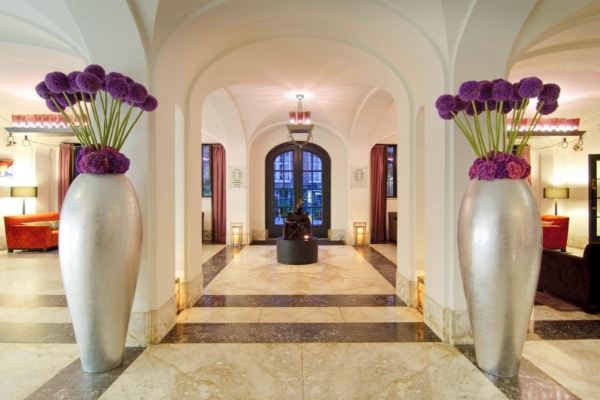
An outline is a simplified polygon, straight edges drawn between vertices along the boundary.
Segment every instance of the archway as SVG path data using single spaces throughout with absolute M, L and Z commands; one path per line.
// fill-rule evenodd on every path
M 331 162 L 328 153 L 322 148 L 311 143 L 302 147 L 287 143 L 276 147 L 269 152 L 266 158 L 266 166 L 265 187 L 266 191 L 265 204 L 265 226 L 269 233 L 269 237 L 276 237 L 281 235 L 283 224 L 288 212 L 292 212 L 299 200 L 303 200 L 303 208 L 310 216 L 313 228 L 313 235 L 325 239 L 331 226 Z

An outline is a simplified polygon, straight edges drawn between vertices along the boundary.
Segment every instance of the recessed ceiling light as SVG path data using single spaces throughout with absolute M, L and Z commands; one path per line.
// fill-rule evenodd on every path
M 300 95 L 304 95 L 304 96 L 303 100 L 312 99 L 316 98 L 315 97 L 315 93 L 311 91 L 305 90 L 296 90 L 292 91 L 288 91 L 283 94 L 286 99 L 297 100 L 297 95 L 302 94 Z

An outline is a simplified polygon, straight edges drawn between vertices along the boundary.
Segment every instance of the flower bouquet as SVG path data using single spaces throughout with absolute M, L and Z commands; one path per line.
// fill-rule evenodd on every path
M 460 86 L 458 95 L 444 94 L 435 101 L 440 118 L 454 121 L 466 137 L 478 158 L 477 158 L 468 172 L 471 179 L 477 178 L 485 180 L 526 178 L 530 173 L 530 167 L 526 161 L 520 157 L 541 117 L 553 113 L 558 107 L 558 100 L 560 93 L 560 87 L 552 83 L 544 84 L 538 77 L 529 77 L 513 84 L 501 78 L 491 81 L 467 81 Z M 536 111 L 525 130 L 521 129 L 527 107 L 532 99 L 537 99 Z M 518 134 L 523 136 L 514 156 L 512 153 Z M 511 114 L 510 124 L 506 119 Z
M 151 112 L 159 106 L 156 98 L 149 94 L 144 86 L 117 72 L 105 73 L 105 69 L 98 65 L 89 65 L 83 72 L 74 71 L 68 74 L 61 72 L 51 72 L 35 88 L 38 95 L 46 101 L 46 105 L 51 111 L 62 114 L 80 143 L 85 146 L 80 152 L 76 161 L 77 171 L 99 174 L 112 173 L 124 173 L 129 169 L 130 163 L 129 159 L 119 151 L 144 111 Z M 136 117 L 130 121 L 134 108 L 139 109 Z M 66 111 L 69 107 L 74 115 L 68 116 Z M 129 106 L 124 110 L 123 103 Z

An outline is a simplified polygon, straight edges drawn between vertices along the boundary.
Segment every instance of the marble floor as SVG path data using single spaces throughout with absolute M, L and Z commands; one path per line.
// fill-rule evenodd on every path
M 502 379 L 484 374 L 475 365 L 473 346 L 455 346 L 441 342 L 423 321 L 422 314 L 402 302 L 395 294 L 396 245 L 380 244 L 365 248 L 320 245 L 318 264 L 292 266 L 276 264 L 274 246 L 266 245 L 237 248 L 207 244 L 203 247 L 204 295 L 196 305 L 179 313 L 176 325 L 159 344 L 144 348 L 128 348 L 122 366 L 102 374 L 82 373 L 61 277 L 57 252 L 41 253 L 0 251 L 0 399 L 417 399 L 600 399 L 600 316 L 577 311 L 558 311 L 546 305 L 536 305 L 534 311 L 534 331 L 528 336 L 519 377 Z

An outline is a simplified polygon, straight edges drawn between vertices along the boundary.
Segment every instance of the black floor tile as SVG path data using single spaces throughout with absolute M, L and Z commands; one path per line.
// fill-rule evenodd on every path
M 193 306 L 198 307 L 374 307 L 397 306 L 407 306 L 400 298 L 395 295 L 205 295 Z
M 367 261 L 395 288 L 396 286 L 396 280 L 397 268 L 396 264 L 395 264 L 373 248 L 369 247 L 355 247 L 358 253 Z
M 573 400 L 580 399 L 548 375 L 526 359 L 522 358 L 518 376 L 507 378 L 498 377 L 481 371 L 509 400 L 527 400 L 550 399 Z M 456 347 L 475 365 L 477 366 L 474 349 L 474 345 L 457 345 Z
M 299 324 L 264 324 L 254 323 L 252 324 L 177 324 L 163 339 L 160 343 L 300 343 L 302 339 L 302 326 Z
M 225 246 L 222 250 L 217 253 L 207 261 L 203 265 L 203 287 L 206 287 L 226 266 L 244 247 L 239 247 Z
M 83 372 L 81 365 L 80 359 L 78 359 L 63 369 L 51 379 L 26 398 L 27 400 L 48 399 L 77 399 L 94 400 L 99 398 L 103 393 L 137 358 L 145 349 L 136 347 L 137 348 L 126 348 L 124 355 L 123 362 L 120 366 L 105 372 L 93 374 Z
M 583 320 L 579 321 L 534 321 L 534 333 L 544 340 L 567 340 L 590 339 L 600 339 L 600 320 Z
M 350 343 L 361 342 L 372 343 L 395 342 L 439 342 L 440 340 L 435 333 L 422 322 L 403 323 L 314 323 L 302 324 L 303 328 L 303 334 L 302 341 L 306 343 Z

